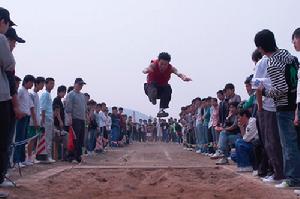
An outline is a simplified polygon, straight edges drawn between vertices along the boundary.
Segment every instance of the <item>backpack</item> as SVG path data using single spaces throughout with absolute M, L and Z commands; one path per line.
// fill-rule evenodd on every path
M 294 58 L 294 62 L 290 64 L 286 64 L 285 69 L 285 80 L 288 86 L 288 101 L 293 107 L 294 105 L 293 109 L 296 109 L 297 88 L 298 82 L 298 75 L 299 63 L 297 58 L 295 56 Z

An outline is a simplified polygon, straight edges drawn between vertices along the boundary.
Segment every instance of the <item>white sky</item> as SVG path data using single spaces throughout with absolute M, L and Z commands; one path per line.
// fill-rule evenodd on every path
M 226 83 L 231 82 L 236 85 L 236 93 L 240 94 L 243 99 L 247 97 L 243 83 L 246 76 L 250 75 L 253 69 L 251 54 L 255 47 L 253 40 L 255 33 L 266 27 L 274 32 L 279 47 L 295 52 L 291 43 L 291 35 L 295 28 L 299 27 L 299 16 L 300 0 L 273 1 L 267 0 L 162 0 L 88 0 L 84 1 L 74 0 L 53 0 L 49 1 L 31 0 L 22 1 L 18 0 L 8 0 L 2 2 L 1 6 L 10 10 L 12 19 L 17 25 L 17 33 L 26 40 L 26 44 L 19 44 L 14 52 L 17 63 L 17 75 L 22 78 L 27 74 L 32 74 L 36 76 L 51 76 L 55 78 L 57 86 L 63 84 L 67 86 L 72 85 L 76 77 L 81 77 L 88 83 L 83 91 L 91 94 L 92 98 L 99 102 L 105 101 L 110 106 L 116 105 L 138 110 L 149 115 L 155 115 L 159 107 L 152 106 L 144 94 L 143 87 L 146 77 L 141 72 L 160 51 L 168 51 L 172 56 L 172 64 L 182 72 L 192 77 L 194 81 L 190 83 L 183 82 L 174 75 L 171 81 L 173 96 L 169 111 L 172 116 L 176 116 L 181 106 L 189 104 L 194 97 L 215 96 L 216 91 L 223 88 Z

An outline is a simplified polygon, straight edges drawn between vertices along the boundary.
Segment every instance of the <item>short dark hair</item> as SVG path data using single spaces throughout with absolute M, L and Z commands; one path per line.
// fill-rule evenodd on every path
M 19 82 L 23 80 L 19 77 L 17 76 L 16 76 L 15 77 L 15 81 Z
M 171 55 L 169 53 L 165 52 L 161 52 L 158 57 L 158 60 L 164 60 L 170 62 L 171 60 Z
M 87 105 L 94 106 L 92 105 L 97 105 L 97 102 L 93 100 L 89 100 L 91 101 L 88 101 Z
M 101 106 L 106 106 L 106 104 L 107 103 L 103 102 L 102 101 Z
M 256 34 L 254 40 L 256 47 L 260 47 L 261 48 L 266 52 L 275 52 L 277 49 L 276 41 L 274 35 L 270 30 L 264 29 Z
M 300 38 L 300 28 L 298 28 L 293 32 L 292 37 L 292 39 L 299 38 Z
M 35 79 L 35 83 L 34 81 L 35 85 L 42 83 L 45 83 L 45 78 L 43 77 L 36 77 Z
M 247 109 L 241 109 L 239 112 L 239 116 L 244 116 L 244 115 L 248 118 L 252 117 L 251 116 L 251 114 L 249 110 Z
M 56 81 L 53 79 L 55 78 L 50 77 L 46 78 L 45 83 L 47 84 L 52 81 Z
M 206 98 L 206 101 L 211 101 L 212 97 L 211 98 L 210 96 Z
M 239 104 L 239 102 L 231 102 L 230 104 L 229 102 L 229 107 L 231 106 L 235 106 L 233 107 L 237 108 Z
M 74 90 L 74 86 L 69 86 L 67 90 L 67 94 L 68 93 Z
M 26 83 L 30 82 L 34 83 L 35 81 L 35 80 L 34 76 L 30 75 L 26 75 L 23 80 L 22 86 L 23 84 L 23 87 Z
M 253 53 L 252 54 L 252 59 L 254 62 L 258 62 L 262 57 L 262 55 L 259 51 L 258 49 L 255 49 Z
M 251 84 L 252 78 L 253 78 L 253 74 L 252 74 L 248 77 L 247 77 L 244 83 L 245 84 Z
M 84 96 L 89 97 L 91 96 L 87 93 L 84 93 Z
M 233 84 L 231 83 L 229 83 L 225 85 L 225 91 L 228 89 L 234 90 L 235 88 Z
M 199 97 L 197 97 L 193 100 L 197 101 L 201 101 L 201 98 Z
M 224 95 L 223 90 L 219 90 L 218 92 L 217 90 L 217 94 L 219 94 Z
M 62 85 L 57 88 L 57 93 L 64 92 L 66 92 L 67 89 L 66 86 Z
M 119 107 L 119 111 L 123 111 L 123 108 L 121 107 Z
M 218 102 L 217 98 L 212 98 L 213 101 Z
M 102 105 L 103 104 L 99 103 L 95 106 L 100 107 L 102 107 Z
M 119 109 L 115 106 L 111 108 L 113 109 L 111 110 L 117 110 Z
M 10 15 L 9 11 L 6 9 L 2 7 L 0 7 L 1 13 L 0 17 L 0 21 L 3 19 L 6 25 L 8 22 L 10 27 L 11 26 L 15 24 L 11 24 Z

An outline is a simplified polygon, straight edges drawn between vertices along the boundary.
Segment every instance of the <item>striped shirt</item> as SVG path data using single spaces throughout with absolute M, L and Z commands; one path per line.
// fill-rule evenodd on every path
M 272 87 L 265 91 L 265 95 L 268 97 L 272 97 L 274 99 L 276 106 L 277 111 L 294 111 L 296 107 L 296 95 L 293 95 L 293 91 L 296 94 L 296 90 L 294 91 L 289 88 L 287 81 L 286 73 L 286 69 L 287 65 L 292 64 L 297 62 L 298 64 L 297 58 L 291 55 L 287 50 L 281 49 L 277 51 L 269 58 L 267 72 L 269 76 L 271 81 Z

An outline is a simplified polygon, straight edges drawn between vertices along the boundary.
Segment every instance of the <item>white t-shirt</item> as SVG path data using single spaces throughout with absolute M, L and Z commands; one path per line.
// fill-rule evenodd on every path
M 246 128 L 245 135 L 244 133 L 243 139 L 245 142 L 249 142 L 255 138 L 258 138 L 258 132 L 256 124 L 256 119 L 252 117 L 249 120 L 248 124 Z
M 99 127 L 105 127 L 106 126 L 106 122 L 107 118 L 104 112 L 100 111 L 99 114 L 99 118 L 98 116 L 99 120 Z
M 264 86 L 267 90 L 270 89 L 271 85 L 270 82 L 271 82 L 269 77 L 267 73 L 268 61 L 269 58 L 267 56 L 263 56 L 261 60 L 258 61 L 255 67 L 255 71 L 253 79 L 258 78 L 266 78 L 266 80 L 262 82 Z M 275 112 L 276 112 L 276 107 L 272 98 L 264 97 L 263 98 L 263 109 L 268 111 Z
M 30 108 L 33 107 L 34 107 L 33 101 L 32 100 L 27 89 L 26 89 L 22 86 L 23 87 L 19 89 L 18 94 L 19 108 L 21 112 L 29 116 L 31 115 Z
M 110 116 L 107 116 L 106 125 L 106 130 L 110 131 L 111 129 L 112 121 Z
M 39 97 L 38 93 L 34 92 L 33 92 L 29 94 L 31 95 L 30 96 L 34 106 L 35 114 L 38 125 L 40 125 L 41 118 L 40 115 L 40 104 Z M 33 120 L 31 116 L 30 118 L 30 124 L 28 125 L 32 126 L 34 125 L 33 122 Z

